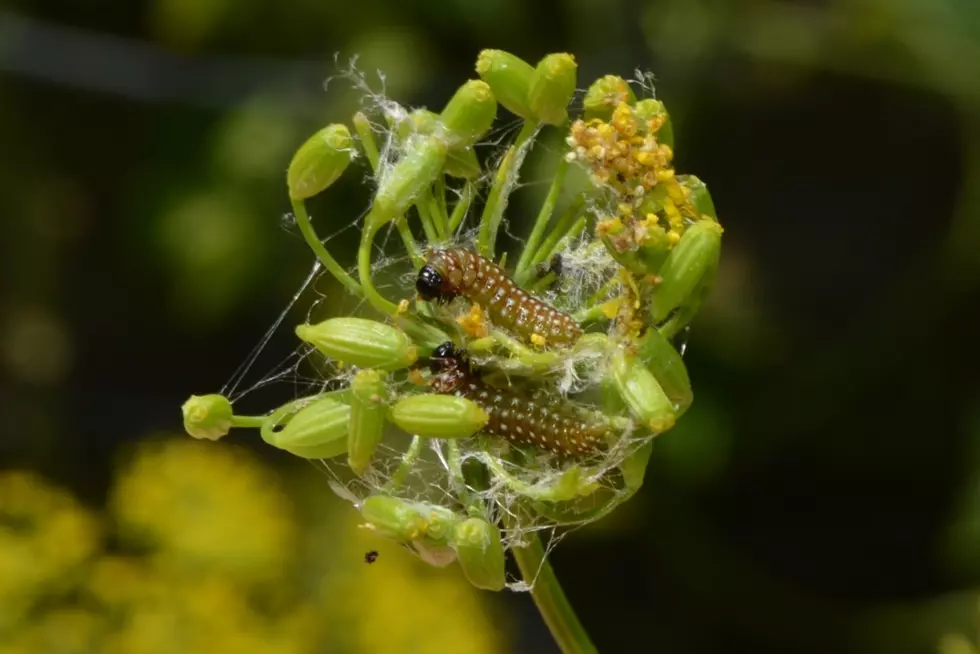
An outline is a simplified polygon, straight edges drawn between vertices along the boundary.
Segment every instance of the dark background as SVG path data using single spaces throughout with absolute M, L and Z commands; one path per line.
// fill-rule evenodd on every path
M 342 84 L 322 86 L 336 70 L 332 55 L 361 53 L 360 68 L 387 72 L 387 94 L 404 104 L 438 107 L 465 78 L 483 47 L 507 49 L 532 62 L 551 51 L 576 55 L 580 87 L 601 74 L 650 70 L 677 126 L 677 171 L 695 173 L 709 184 L 726 233 L 718 288 L 692 329 L 687 359 L 697 399 L 689 415 L 655 450 L 643 493 L 605 522 L 565 539 L 552 560 L 572 602 L 602 652 L 932 652 L 944 632 L 976 633 L 980 558 L 980 421 L 976 319 L 980 263 L 980 6 L 966 0 L 902 0 L 586 2 L 261 2 L 232 1 L 6 2 L 0 21 L 0 466 L 36 468 L 96 506 L 104 500 L 120 450 L 147 433 L 179 429 L 179 404 L 191 393 L 211 392 L 225 382 L 285 306 L 313 259 L 279 217 L 288 210 L 283 174 L 292 150 L 319 125 L 348 118 L 358 99 Z M 495 600 L 512 618 L 514 652 L 548 651 L 549 642 L 526 596 L 505 594 Z M 367 204 L 350 173 L 318 209 L 341 227 L 356 218 Z M 533 204 L 517 200 L 509 213 L 515 223 L 532 215 Z M 293 346 L 286 332 L 267 346 L 285 355 Z M 357 236 L 338 236 L 336 253 Z

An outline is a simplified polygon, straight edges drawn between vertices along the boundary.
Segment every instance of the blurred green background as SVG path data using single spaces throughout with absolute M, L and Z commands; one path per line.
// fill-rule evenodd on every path
M 0 652 L 554 652 L 528 596 L 477 594 L 455 569 L 430 571 L 396 547 L 368 536 L 314 467 L 263 448 L 254 434 L 203 445 L 180 435 L 179 405 L 188 395 L 220 389 L 287 304 L 313 259 L 288 222 L 284 172 L 291 153 L 317 126 L 347 119 L 359 100 L 343 83 L 322 84 L 349 56 L 359 52 L 362 71 L 384 70 L 388 95 L 405 104 L 439 107 L 471 70 L 483 47 L 507 49 L 532 62 L 551 51 L 571 51 L 580 64 L 580 87 L 602 74 L 651 70 L 677 127 L 677 169 L 707 180 L 727 233 L 718 288 L 689 335 L 688 363 L 697 399 L 682 423 L 657 443 L 643 492 L 609 518 L 564 540 L 552 560 L 585 625 L 602 652 L 937 652 L 944 634 L 975 638 L 980 624 L 980 356 L 980 6 L 973 0 L 708 0 L 523 2 L 512 0 L 347 3 L 165 0 L 132 3 L 7 0 L 0 16 Z M 350 224 L 367 206 L 362 166 L 312 206 L 323 235 Z M 258 368 L 262 374 L 294 349 L 289 329 L 275 333 Z M 511 221 L 528 220 L 538 196 L 533 186 L 511 204 Z M 349 229 L 331 244 L 338 253 L 357 236 Z M 306 298 L 290 316 L 301 321 L 312 299 Z M 382 552 L 374 566 L 362 562 L 369 548 Z M 969 652 L 947 636 L 947 652 Z

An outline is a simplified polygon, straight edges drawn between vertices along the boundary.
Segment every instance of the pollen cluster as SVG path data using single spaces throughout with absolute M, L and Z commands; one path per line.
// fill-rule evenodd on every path
M 609 119 L 576 120 L 571 126 L 567 142 L 571 149 L 566 158 L 587 166 L 594 184 L 613 191 L 614 201 L 610 210 L 598 223 L 599 233 L 612 235 L 617 249 L 623 252 L 644 246 L 670 249 L 682 238 L 686 223 L 700 218 L 690 198 L 690 190 L 679 181 L 672 166 L 673 149 L 659 137 L 668 117 L 656 101 L 644 101 L 653 104 L 631 106 L 625 102 L 620 102 Z

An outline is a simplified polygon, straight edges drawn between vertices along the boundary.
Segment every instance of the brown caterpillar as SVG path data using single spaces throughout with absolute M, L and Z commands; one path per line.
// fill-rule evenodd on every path
M 416 283 L 417 292 L 425 300 L 447 302 L 460 295 L 484 307 L 494 323 L 512 330 L 528 341 L 543 344 L 532 337 L 536 336 L 544 342 L 562 345 L 571 345 L 582 335 L 582 328 L 567 314 L 555 309 L 518 287 L 501 268 L 489 260 L 465 249 L 447 249 L 433 252 L 419 273 Z
M 430 359 L 429 365 L 435 374 L 432 384 L 436 392 L 464 397 L 478 404 L 490 417 L 484 432 L 519 445 L 528 445 L 560 454 L 575 457 L 585 456 L 601 451 L 608 428 L 602 425 L 587 422 L 574 407 L 562 403 L 554 398 L 524 397 L 513 392 L 487 385 L 471 370 L 464 352 L 456 348 L 452 342 L 445 342 L 436 349 Z

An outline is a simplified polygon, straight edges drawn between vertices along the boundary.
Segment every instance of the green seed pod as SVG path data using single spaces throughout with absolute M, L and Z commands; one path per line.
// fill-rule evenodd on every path
M 379 368 L 385 370 L 395 370 L 408 367 L 416 361 L 418 354 L 417 349 L 407 334 L 396 328 L 380 322 L 354 317 L 339 317 L 326 320 L 315 325 L 299 325 L 294 330 L 300 339 L 311 344 L 321 353 L 342 362 L 364 368 Z
M 469 80 L 462 85 L 446 105 L 440 117 L 442 123 L 446 130 L 451 148 L 470 146 L 474 144 L 488 132 L 496 116 L 497 102 L 490 87 L 486 82 L 478 80 Z
M 717 265 L 720 255 L 722 229 L 717 222 L 702 220 L 687 228 L 684 234 L 669 254 L 659 272 L 661 280 L 652 293 L 651 318 L 654 324 L 659 324 L 676 308 L 687 301 L 704 277 Z
M 445 166 L 445 173 L 453 177 L 469 180 L 477 179 L 483 173 L 480 163 L 472 146 L 462 148 L 456 148 L 449 151 Z
M 626 488 L 634 492 L 638 491 L 641 487 L 643 483 L 646 471 L 652 451 L 653 441 L 650 440 L 624 460 L 619 466 Z
M 351 401 L 350 428 L 348 436 L 348 464 L 352 471 L 359 475 L 363 474 L 370 465 L 375 451 L 382 438 L 385 425 L 386 403 L 388 392 L 384 375 L 376 370 L 362 370 L 356 374 L 351 384 Z
M 687 370 L 681 356 L 669 341 L 655 328 L 649 328 L 639 342 L 637 356 L 655 376 L 661 387 L 671 402 L 678 418 L 684 413 L 693 401 L 693 394 Z
M 389 121 L 390 126 L 393 127 L 395 135 L 399 141 L 404 142 L 408 140 L 411 136 L 419 134 L 428 136 L 436 132 L 439 126 L 439 115 L 429 110 L 420 108 L 414 110 L 395 124 L 393 121 Z
M 353 142 L 348 128 L 341 124 L 331 124 L 317 132 L 301 145 L 292 158 L 287 173 L 287 184 L 290 198 L 294 200 L 303 200 L 318 194 L 335 182 L 349 165 L 353 148 Z
M 452 543 L 462 570 L 469 581 L 477 588 L 495 591 L 501 590 L 506 586 L 505 567 L 505 558 L 498 528 L 485 520 L 473 517 L 458 523 L 453 530 Z
M 663 103 L 657 100 L 651 99 L 645 99 L 637 102 L 634 108 L 634 115 L 641 120 L 645 122 L 652 119 L 662 117 L 663 121 L 656 133 L 656 140 L 661 144 L 674 148 L 674 138 L 673 127 L 669 116 Z
M 538 63 L 531 81 L 528 98 L 530 107 L 539 121 L 550 125 L 560 125 L 568 119 L 567 107 L 575 92 L 577 77 L 577 65 L 572 55 L 565 53 L 548 54 Z
M 299 457 L 311 459 L 328 459 L 347 452 L 348 428 L 351 412 L 350 407 L 333 396 L 316 399 L 297 411 L 296 403 L 291 403 L 270 415 L 263 424 L 260 431 L 263 440 L 274 447 L 287 451 Z
M 619 394 L 637 418 L 656 434 L 669 430 L 674 425 L 676 418 L 671 402 L 652 373 L 637 359 L 628 359 L 621 350 L 613 355 L 610 368 L 612 382 Z
M 401 541 L 411 541 L 423 536 L 427 525 L 414 504 L 394 497 L 383 495 L 375 495 L 367 498 L 362 502 L 361 514 L 368 524 L 382 536 Z
M 483 428 L 489 419 L 487 413 L 475 403 L 465 398 L 448 395 L 422 394 L 408 396 L 398 401 L 392 409 L 390 418 L 398 427 L 411 434 L 429 438 L 465 438 L 471 436 Z
M 680 184 L 691 191 L 690 200 L 696 209 L 698 216 L 707 216 L 716 221 L 717 221 L 717 213 L 711 196 L 704 182 L 694 175 L 678 175 L 677 179 Z
M 514 55 L 504 51 L 487 49 L 480 52 L 476 66 L 476 72 L 490 87 L 495 98 L 503 107 L 520 117 L 532 121 L 536 117 L 529 104 L 529 92 L 535 69 L 528 63 Z
M 622 102 L 632 103 L 636 100 L 634 92 L 626 80 L 621 77 L 613 75 L 607 75 L 598 79 L 588 88 L 583 102 L 584 110 L 584 118 L 588 120 L 596 118 L 606 121 L 610 119 L 615 108 Z
M 191 436 L 198 439 L 218 440 L 227 434 L 232 424 L 233 411 L 231 403 L 226 397 L 216 394 L 201 396 L 191 396 L 182 406 L 183 419 L 185 431 Z
M 449 509 L 437 505 L 411 502 L 390 496 L 382 495 L 375 495 L 367 498 L 362 502 L 361 511 L 362 516 L 380 535 L 400 541 L 417 541 L 424 538 L 428 545 L 443 545 L 448 542 L 459 517 Z
M 435 181 L 442 172 L 448 152 L 448 146 L 444 138 L 436 134 L 428 135 L 417 134 L 409 137 L 405 146 L 405 152 L 399 160 L 382 179 L 376 194 L 369 219 L 371 228 L 375 229 L 405 213 L 421 192 Z

